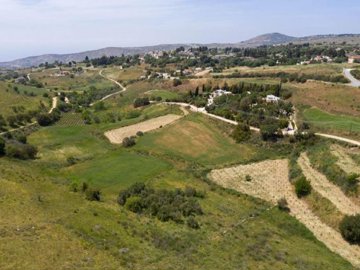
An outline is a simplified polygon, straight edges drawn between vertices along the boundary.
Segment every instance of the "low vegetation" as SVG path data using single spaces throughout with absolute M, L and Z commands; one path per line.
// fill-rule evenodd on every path
M 360 215 L 357 215 L 353 216 L 345 216 L 341 222 L 340 225 L 340 230 L 343 237 L 349 242 L 353 244 L 360 244 Z

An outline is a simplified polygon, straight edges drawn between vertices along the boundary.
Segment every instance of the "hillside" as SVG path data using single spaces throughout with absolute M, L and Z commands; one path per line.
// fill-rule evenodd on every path
M 291 42 L 297 39 L 296 37 L 288 36 L 283 34 L 277 33 L 269 33 L 271 34 L 266 34 L 255 37 L 243 42 L 239 43 L 240 46 L 251 47 L 255 47 L 265 45 L 271 45 L 282 44 L 286 43 Z
M 166 51 L 173 50 L 181 46 L 187 48 L 191 47 L 206 46 L 210 48 L 214 48 L 237 47 L 241 48 L 248 47 L 256 47 L 266 45 L 271 45 L 286 44 L 291 42 L 296 43 L 336 43 L 340 44 L 344 42 L 351 44 L 360 44 L 360 34 L 323 35 L 319 35 L 304 37 L 294 37 L 278 33 L 269 33 L 252 38 L 248 40 L 237 43 L 222 43 L 200 44 L 193 43 L 187 44 L 165 44 L 153 46 L 135 47 L 110 47 L 101 49 L 69 54 L 48 54 L 37 56 L 33 56 L 12 61 L 0 63 L 0 67 L 7 68 L 19 68 L 35 66 L 45 62 L 52 63 L 56 61 L 66 63 L 70 61 L 83 61 L 87 55 L 91 59 L 106 56 L 115 56 L 141 54 L 147 53 L 153 51 Z

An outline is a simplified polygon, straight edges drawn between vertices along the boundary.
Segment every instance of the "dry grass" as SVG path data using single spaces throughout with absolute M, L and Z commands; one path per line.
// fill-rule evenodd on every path
M 348 150 L 338 145 L 332 145 L 331 148 L 332 153 L 338 158 L 337 162 L 336 163 L 338 166 L 348 174 L 354 173 L 359 174 L 360 174 L 360 166 L 349 156 L 347 152 Z
M 298 161 L 298 163 L 302 170 L 306 178 L 310 181 L 312 186 L 317 192 L 330 201 L 336 206 L 338 210 L 344 214 L 350 215 L 354 215 L 360 213 L 360 207 L 356 204 L 342 192 L 340 188 L 332 183 L 322 174 L 313 168 L 312 169 L 311 164 L 306 154 L 302 153 Z
M 360 93 L 359 89 L 347 86 L 341 85 L 334 85 L 311 81 L 304 84 L 287 84 L 287 86 L 293 90 L 293 96 L 291 100 L 296 106 L 300 105 L 304 105 L 313 106 L 318 108 L 326 112 L 330 113 L 339 114 L 343 114 L 355 116 L 360 116 Z

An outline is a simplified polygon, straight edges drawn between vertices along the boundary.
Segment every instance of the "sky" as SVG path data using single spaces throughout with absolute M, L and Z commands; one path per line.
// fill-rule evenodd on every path
M 6 61 L 29 56 L 51 53 L 71 53 L 107 47 L 138 46 L 163 44 L 168 43 L 186 43 L 239 42 L 264 33 L 278 32 L 294 36 L 303 36 L 321 34 L 360 33 L 360 0 L 355 0 L 0 0 L 0 37 L 0 61 Z

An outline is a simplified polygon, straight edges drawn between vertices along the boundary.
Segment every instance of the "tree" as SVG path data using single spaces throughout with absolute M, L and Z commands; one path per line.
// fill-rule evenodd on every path
M 302 177 L 296 181 L 295 184 L 295 190 L 298 197 L 299 198 L 306 196 L 310 194 L 312 189 L 310 182 L 304 177 Z
M 353 244 L 360 244 L 360 215 L 358 214 L 354 216 L 345 216 L 341 222 L 339 228 L 342 235 L 344 239 Z
M 233 131 L 232 134 L 232 136 L 238 144 L 239 143 L 246 141 L 250 139 L 251 135 L 250 127 L 246 124 L 244 123 L 239 123 Z
M 271 124 L 265 124 L 260 127 L 261 137 L 262 135 L 263 140 L 276 139 L 277 135 L 278 127 L 278 125 L 269 123 Z

